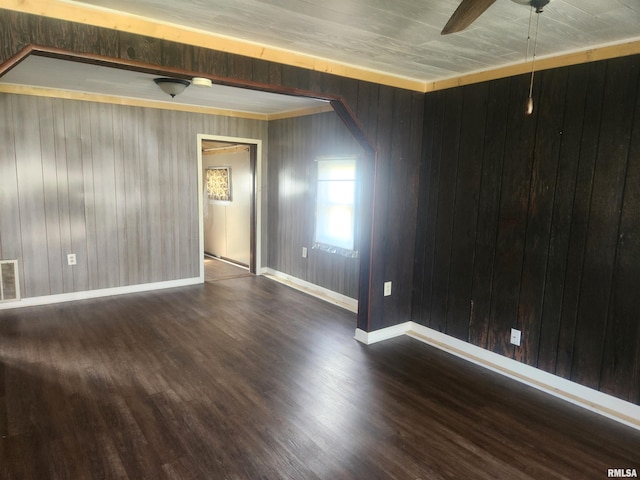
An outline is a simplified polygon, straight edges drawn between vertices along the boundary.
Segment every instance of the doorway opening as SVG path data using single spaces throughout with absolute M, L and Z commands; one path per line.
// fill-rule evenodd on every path
M 253 274 L 260 274 L 261 268 L 261 197 L 260 199 L 262 143 L 261 139 L 255 139 L 199 134 L 197 138 L 198 144 L 198 187 L 200 251 L 200 276 L 205 282 L 205 263 L 211 267 L 211 259 L 228 263 L 232 266 L 243 268 Z
M 30 95 L 42 88 L 41 95 L 50 95 L 49 89 L 63 89 L 71 83 L 78 88 L 78 99 L 101 103 L 121 104 L 123 98 L 128 98 L 131 106 L 198 113 L 208 113 L 219 115 L 230 110 L 244 111 L 237 106 L 244 104 L 259 105 L 266 109 L 259 115 L 266 115 L 269 120 L 280 118 L 271 116 L 283 111 L 299 111 L 300 102 L 322 103 L 323 113 L 328 103 L 363 149 L 361 207 L 359 218 L 359 257 L 364 260 L 359 263 L 359 283 L 357 289 L 359 326 L 368 325 L 370 319 L 372 247 L 375 166 L 377 162 L 376 148 L 344 99 L 339 96 L 324 92 L 286 88 L 280 85 L 262 84 L 247 80 L 217 76 L 188 70 L 108 57 L 92 53 L 81 53 L 50 47 L 28 45 L 0 66 L 1 85 L 9 74 L 32 75 L 38 82 L 14 80 L 15 85 L 35 85 Z M 190 152 L 185 152 L 191 159 L 195 148 L 199 159 L 197 182 L 191 174 L 184 177 L 180 192 L 186 199 L 191 208 L 184 218 L 189 228 L 169 229 L 174 235 L 190 237 L 189 248 L 176 257 L 176 268 L 184 268 L 184 278 L 175 279 L 183 284 L 204 282 L 203 197 L 202 151 L 191 143 Z M 253 210 L 250 270 L 257 275 L 268 273 L 267 256 L 267 186 L 262 184 L 261 171 L 262 144 L 260 140 L 209 136 L 204 134 L 203 138 L 248 144 L 256 149 Z M 180 79 L 190 79 L 204 75 L 213 81 L 213 88 L 206 90 L 190 89 L 180 95 L 180 106 L 167 108 L 167 102 L 158 99 L 158 89 L 153 80 L 159 75 Z M 68 62 L 63 68 L 57 68 L 56 72 L 71 72 L 72 82 L 65 82 L 61 85 L 42 85 L 40 81 L 59 79 L 60 75 L 41 75 L 42 71 L 52 72 L 51 68 L 42 68 L 38 59 Z M 89 83 L 88 76 L 77 72 L 85 66 L 89 70 L 99 70 L 99 82 Z M 136 82 L 141 82 L 142 92 L 130 99 L 131 86 Z M 297 107 L 270 111 L 282 102 L 289 104 L 293 101 Z M 195 224 L 199 225 L 198 238 L 193 238 Z M 12 90 L 10 84 L 4 92 L 19 93 L 20 89 Z M 265 210 L 261 217 L 261 200 L 264 200 Z M 106 86 L 115 88 L 106 92 L 99 91 Z M 225 107 L 221 107 L 222 101 L 234 103 Z M 27 68 L 32 60 L 37 61 L 33 68 Z M 78 79 L 83 79 L 83 84 L 78 86 Z M 191 129 L 189 136 L 196 134 Z M 316 111 L 313 105 L 309 111 Z M 108 77 L 113 81 L 103 81 Z M 312 284 L 318 283 L 314 277 Z M 213 95 L 204 95 L 205 91 Z

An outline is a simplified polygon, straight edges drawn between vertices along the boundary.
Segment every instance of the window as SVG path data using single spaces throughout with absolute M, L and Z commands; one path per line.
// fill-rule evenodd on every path
M 356 157 L 328 158 L 317 159 L 317 187 L 315 239 L 314 248 L 318 248 L 323 250 L 348 256 L 357 257 L 355 249 L 355 209 L 356 187 Z

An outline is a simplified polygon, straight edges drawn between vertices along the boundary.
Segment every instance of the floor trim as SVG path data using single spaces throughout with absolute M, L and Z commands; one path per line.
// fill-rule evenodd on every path
M 547 393 L 636 429 L 640 431 L 640 406 L 631 403 L 530 366 L 447 335 L 414 322 L 407 322 L 371 332 L 356 329 L 355 339 L 367 345 L 399 336 L 406 335 L 444 351 Z
M 366 345 L 370 345 L 382 341 L 400 336 L 408 333 L 412 322 L 407 322 L 400 324 L 370 332 L 366 332 L 360 329 L 356 329 L 355 335 L 355 339 Z
M 346 309 L 354 313 L 358 312 L 358 300 L 341 294 L 284 273 L 270 268 L 262 268 L 261 273 L 266 277 L 318 298 Z
M 20 308 L 45 305 L 97 298 L 118 295 L 179 287 L 199 284 L 203 283 L 202 279 L 198 277 L 191 278 L 135 285 L 100 289 L 69 293 L 44 296 L 23 298 L 19 301 L 14 302 L 0 303 L 0 310 Z

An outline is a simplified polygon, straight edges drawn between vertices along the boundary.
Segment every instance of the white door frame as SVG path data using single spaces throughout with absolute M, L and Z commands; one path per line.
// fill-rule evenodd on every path
M 252 144 L 256 146 L 255 185 L 255 224 L 254 228 L 255 234 L 255 274 L 260 275 L 262 271 L 261 254 L 261 238 L 262 234 L 261 230 L 262 208 L 262 139 L 246 138 L 204 134 L 197 134 L 198 202 L 199 234 L 200 281 L 204 284 L 204 218 L 203 214 L 204 190 L 202 147 L 202 140 L 209 140 L 233 143 Z

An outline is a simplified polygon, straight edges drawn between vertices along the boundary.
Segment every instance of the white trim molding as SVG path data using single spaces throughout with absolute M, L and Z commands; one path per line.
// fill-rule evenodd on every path
M 382 341 L 397 337 L 408 333 L 412 322 L 406 322 L 404 323 L 381 329 L 370 332 L 365 331 L 360 329 L 356 329 L 355 336 L 354 338 L 365 345 L 370 345 Z
M 270 268 L 262 268 L 261 273 L 266 277 L 284 284 L 290 287 L 330 303 L 337 305 L 354 313 L 357 313 L 358 307 L 358 300 L 349 297 L 287 274 Z
M 517 361 L 452 337 L 414 322 L 407 322 L 371 332 L 356 329 L 355 339 L 367 345 L 399 336 L 406 335 L 463 359 L 515 380 L 636 429 L 640 431 L 640 406 L 620 399 Z
M 199 277 L 135 285 L 120 287 L 108 288 L 77 292 L 44 296 L 23 298 L 19 301 L 4 303 L 0 304 L 0 310 L 46 305 L 111 296 L 143 292 L 194 285 L 204 283 Z

